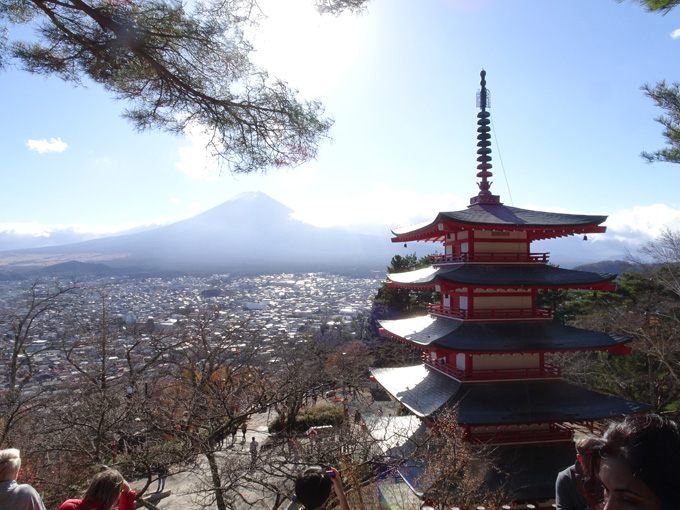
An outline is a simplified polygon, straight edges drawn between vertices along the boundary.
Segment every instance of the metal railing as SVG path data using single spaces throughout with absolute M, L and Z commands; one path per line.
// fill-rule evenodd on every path
M 487 369 L 468 372 L 446 364 L 436 362 L 431 359 L 427 353 L 423 353 L 422 358 L 423 362 L 427 365 L 458 380 L 469 382 L 476 382 L 515 379 L 519 380 L 528 379 L 555 379 L 561 377 L 561 368 L 559 367 L 548 365 L 538 368 Z
M 572 430 L 556 425 L 551 425 L 549 429 L 529 430 L 498 431 L 492 432 L 471 432 L 466 430 L 465 436 L 468 440 L 481 443 L 492 444 L 525 443 L 570 440 L 573 435 Z
M 553 318 L 553 309 L 542 307 L 526 308 L 488 309 L 476 309 L 472 311 L 465 309 L 451 307 L 447 307 L 441 304 L 428 304 L 428 313 L 456 319 L 465 320 L 499 320 L 522 319 L 538 319 L 547 320 Z
M 431 255 L 430 260 L 433 265 L 468 263 L 519 263 L 542 264 L 548 263 L 549 253 L 477 253 L 473 255 L 468 253 L 459 253 L 461 254 L 437 255 Z

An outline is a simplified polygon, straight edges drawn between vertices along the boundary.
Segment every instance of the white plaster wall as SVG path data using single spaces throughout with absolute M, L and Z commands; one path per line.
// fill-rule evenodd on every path
M 531 308 L 532 304 L 531 296 L 474 296 L 474 309 L 497 309 L 520 308 Z
M 526 354 L 516 353 L 518 354 L 488 355 L 477 355 L 473 356 L 472 363 L 473 370 L 511 369 L 540 368 L 540 357 L 538 353 Z
M 486 242 L 475 242 L 475 253 L 526 253 L 528 248 L 526 244 L 522 243 L 512 243 L 504 242 L 500 243 Z
M 527 239 L 527 233 L 524 231 L 499 231 L 479 230 L 475 230 L 475 238 L 478 239 Z

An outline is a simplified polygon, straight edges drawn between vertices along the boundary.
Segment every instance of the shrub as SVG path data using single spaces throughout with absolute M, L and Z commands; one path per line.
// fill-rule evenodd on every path
M 316 406 L 298 414 L 292 428 L 293 431 L 304 432 L 312 427 L 327 425 L 339 425 L 343 420 L 343 413 L 342 409 L 331 406 Z M 269 425 L 268 429 L 270 433 L 280 432 L 282 428 L 280 417 L 277 416 Z

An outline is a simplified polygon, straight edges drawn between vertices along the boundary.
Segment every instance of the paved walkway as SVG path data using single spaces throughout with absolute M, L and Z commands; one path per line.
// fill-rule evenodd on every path
M 165 491 L 170 491 L 171 495 L 155 503 L 160 510 L 190 510 L 202 508 L 197 499 L 197 491 L 200 487 L 201 479 L 197 473 L 208 473 L 207 461 L 204 456 L 199 456 L 196 465 L 188 466 L 182 472 L 171 474 L 178 469 L 171 469 L 165 485 Z M 266 412 L 252 416 L 248 423 L 245 441 L 239 428 L 235 443 L 232 447 L 230 434 L 225 440 L 225 448 L 217 455 L 222 458 L 233 458 L 235 462 L 247 465 L 250 459 L 249 444 L 253 436 L 261 447 L 269 435 L 267 429 L 267 421 L 270 417 Z M 369 393 L 348 397 L 348 409 L 353 422 L 355 410 L 359 410 L 363 418 L 378 414 L 380 408 L 384 416 L 395 415 L 396 407 L 394 402 L 373 401 Z M 387 499 L 400 500 L 399 504 L 395 505 L 394 501 L 382 501 L 389 508 L 412 508 L 412 504 L 404 505 L 405 494 L 396 486 L 391 490 L 399 492 L 399 497 L 388 497 Z M 319 399 L 318 405 L 335 405 L 342 408 L 342 401 L 330 397 Z M 256 507 L 243 503 L 239 510 L 258 509 L 271 509 L 271 502 L 264 502 Z M 132 483 L 132 488 L 141 488 L 143 481 Z M 288 503 L 287 501 L 279 508 L 284 509 Z M 156 481 L 150 487 L 156 488 Z M 215 504 L 207 509 L 215 509 Z
M 208 473 L 207 461 L 204 456 L 199 456 L 196 464 L 187 466 L 180 473 L 172 474 L 176 469 L 170 469 L 170 475 L 167 477 L 164 490 L 172 492 L 169 496 L 155 503 L 158 508 L 164 510 L 189 510 L 201 508 L 196 499 L 196 490 L 200 487 L 201 479 L 196 473 Z M 235 443 L 232 447 L 230 434 L 225 440 L 225 447 L 217 456 L 235 456 L 241 461 L 246 462 L 250 459 L 249 445 L 253 436 L 261 446 L 268 436 L 267 425 L 267 413 L 262 413 L 252 416 L 248 423 L 245 441 L 239 428 Z M 131 484 L 133 489 L 143 487 L 143 481 Z M 242 509 L 258 508 L 245 504 Z M 150 487 L 155 489 L 156 481 Z M 271 508 L 271 506 L 261 506 L 260 508 Z M 207 508 L 217 508 L 214 505 Z M 149 495 L 148 491 L 145 496 Z

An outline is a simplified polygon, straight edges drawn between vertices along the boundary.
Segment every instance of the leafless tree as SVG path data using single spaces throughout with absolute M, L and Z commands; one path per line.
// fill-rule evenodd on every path
M 51 349 L 53 345 L 52 337 L 45 334 L 58 328 L 72 296 L 80 286 L 75 282 L 63 282 L 59 280 L 40 281 L 36 280 L 10 305 L 0 312 L 0 322 L 9 326 L 9 332 L 2 340 L 10 354 L 9 362 L 3 364 L 0 379 L 7 385 L 7 389 L 0 398 L 0 443 L 2 447 L 17 446 L 16 439 L 13 434 L 20 426 L 25 428 L 27 419 L 35 406 L 39 405 L 45 391 L 45 385 L 37 377 L 41 370 L 36 361 L 43 353 Z M 39 343 L 34 341 L 39 339 L 41 334 L 46 335 Z

